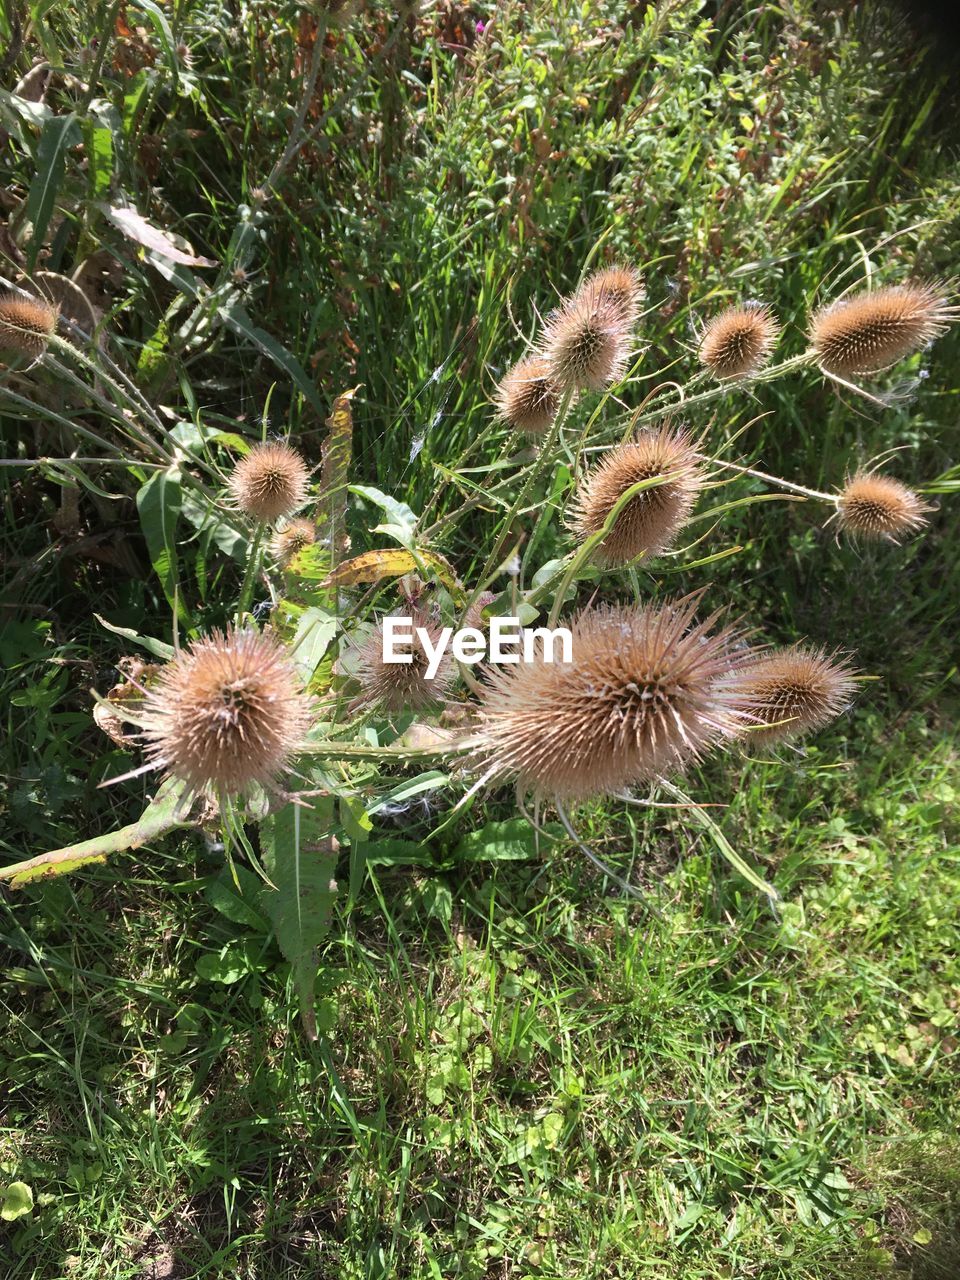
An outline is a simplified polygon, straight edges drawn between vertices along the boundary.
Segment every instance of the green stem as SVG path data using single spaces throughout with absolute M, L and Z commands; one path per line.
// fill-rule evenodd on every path
M 236 625 L 241 627 L 243 618 L 249 608 L 252 597 L 257 572 L 260 546 L 267 526 L 262 522 L 258 522 L 255 532 L 250 544 L 245 572 L 240 594 L 236 618 Z

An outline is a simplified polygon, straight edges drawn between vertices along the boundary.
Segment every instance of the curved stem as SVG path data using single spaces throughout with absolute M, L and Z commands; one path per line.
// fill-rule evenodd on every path
M 720 459 L 712 459 L 714 465 L 733 470 L 741 474 L 748 475 L 791 492 L 816 500 L 828 502 L 832 505 L 836 505 L 838 501 L 838 495 L 825 493 L 792 483 L 758 470 Z

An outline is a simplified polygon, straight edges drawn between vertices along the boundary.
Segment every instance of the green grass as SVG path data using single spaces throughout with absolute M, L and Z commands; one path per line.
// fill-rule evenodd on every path
M 896 474 L 941 495 L 930 530 L 903 549 L 837 547 L 813 504 L 765 503 L 733 510 L 702 547 L 637 577 L 640 595 L 704 587 L 779 642 L 801 637 L 850 648 L 870 676 L 849 717 L 781 761 L 723 758 L 687 778 L 741 855 L 778 886 L 779 912 L 733 874 L 683 812 L 596 804 L 575 814 L 583 840 L 646 896 L 628 901 L 567 843 L 535 845 L 505 791 L 447 823 L 456 786 L 376 819 L 367 874 L 323 945 L 318 983 L 319 1040 L 305 1040 L 292 981 L 242 864 L 238 897 L 219 851 L 196 834 L 4 897 L 0 915 L 6 974 L 0 1011 L 0 1172 L 33 1188 L 34 1211 L 0 1227 L 0 1254 L 9 1280 L 300 1280 L 496 1280 L 676 1277 L 680 1280 L 952 1280 L 960 1271 L 958 863 L 956 485 L 957 332 L 879 384 L 911 379 L 910 397 L 883 412 L 804 371 L 691 408 L 688 419 L 717 451 L 750 421 L 731 454 L 787 479 L 830 490 L 860 461 L 896 446 Z M 112 160 L 92 165 L 88 136 L 68 152 L 38 266 L 81 277 L 105 315 L 114 353 L 158 412 L 236 432 L 287 431 L 316 463 L 334 394 L 357 384 L 353 476 L 443 520 L 435 545 L 471 585 L 497 537 L 522 536 L 525 577 L 567 548 L 558 514 L 568 495 L 568 456 L 557 458 L 514 523 L 505 518 L 531 463 L 509 431 L 491 424 L 488 393 L 533 326 L 598 245 L 643 267 L 650 306 L 638 375 L 597 421 L 594 438 L 612 440 L 656 382 L 694 372 L 695 324 L 728 298 L 764 297 L 786 324 L 780 357 L 801 351 L 807 311 L 858 279 L 955 272 L 960 164 L 950 130 L 957 100 L 937 69 L 870 5 L 840 18 L 809 2 L 763 7 L 547 2 L 420 12 L 372 3 L 314 43 L 306 9 L 182 2 L 158 9 L 104 6 L 26 6 L 23 48 L 0 82 L 9 91 L 41 54 L 57 69 L 45 102 L 61 113 L 92 101 L 113 140 Z M 143 783 L 97 788 L 132 765 L 91 723 L 89 689 L 107 690 L 125 645 L 91 616 L 169 639 L 172 619 L 132 499 L 149 473 L 125 451 L 77 491 L 79 527 L 71 527 L 58 470 L 2 466 L 2 849 L 9 862 L 113 828 L 142 808 Z M 0 406 L 5 458 L 65 457 L 74 443 L 51 413 L 115 442 L 123 421 L 41 367 L 0 377 L 37 407 Z M 168 279 L 97 208 L 107 189 L 220 265 Z M 179 585 L 197 627 L 222 623 L 237 595 L 240 569 L 184 537 Z M 41 170 L 0 101 L 15 241 Z M 359 502 L 348 513 L 355 551 L 380 544 Z M 504 498 L 462 511 L 465 478 Z M 84 94 L 92 40 L 108 37 L 96 83 Z M 571 449 L 597 402 L 580 405 L 565 436 Z M 737 545 L 742 551 L 698 569 L 690 561 Z M 604 594 L 629 597 L 632 583 L 608 576 Z M 738 479 L 716 501 L 760 491 Z M 366 799 L 398 780 L 369 775 Z M 291 135 L 304 145 L 275 170 Z M 0 45 L 17 34 L 5 10 Z

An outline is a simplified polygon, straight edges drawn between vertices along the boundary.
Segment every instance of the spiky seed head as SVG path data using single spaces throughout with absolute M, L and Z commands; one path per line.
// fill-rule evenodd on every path
M 610 304 L 619 310 L 626 325 L 632 328 L 638 318 L 644 295 L 643 281 L 635 268 L 628 266 L 617 265 L 598 270 L 587 277 L 579 292 L 594 296 L 599 300 Z
M 235 467 L 229 482 L 230 491 L 240 509 L 257 520 L 266 523 L 289 515 L 299 507 L 306 498 L 309 473 L 304 460 L 296 450 L 284 442 L 271 441 L 255 446 Z
M 289 652 L 273 633 L 231 628 L 199 638 L 167 664 L 145 694 L 143 706 L 143 733 L 151 761 L 188 785 L 193 793 L 220 796 L 241 794 L 255 785 L 274 789 L 311 724 L 313 703 L 304 690 Z
M 728 307 L 710 320 L 703 331 L 698 353 L 700 362 L 718 379 L 736 379 L 753 375 L 765 365 L 779 335 L 779 324 L 769 306 L 757 303 L 748 304 Z
M 409 645 L 411 663 L 389 663 L 384 661 L 384 636 L 383 619 L 379 620 L 373 632 L 360 651 L 357 676 L 361 691 L 354 705 L 376 707 L 391 714 L 407 710 L 419 713 L 434 709 L 446 700 L 454 683 L 456 673 L 448 648 L 444 653 L 434 677 L 428 680 L 429 657 L 418 630 L 426 630 L 431 647 L 435 649 L 440 639 L 441 627 L 425 610 L 413 608 L 409 610 L 413 635 Z M 409 651 L 405 642 L 400 648 L 403 653 Z
M 912 490 L 894 478 L 867 471 L 861 471 L 848 480 L 838 499 L 838 517 L 841 530 L 856 537 L 899 543 L 903 537 L 916 532 L 927 523 L 927 514 L 936 508 L 927 504 Z
M 717 614 L 696 622 L 697 597 L 659 606 L 601 606 L 583 611 L 571 624 L 572 663 L 538 661 L 489 669 L 484 687 L 479 738 L 470 766 L 488 781 L 514 778 L 522 791 L 559 799 L 580 799 L 616 792 L 640 782 L 666 776 L 700 756 L 711 745 L 738 732 L 747 717 L 736 697 L 722 689 L 719 680 L 749 656 L 741 631 L 729 626 L 712 631 Z
M 289 522 L 283 528 L 276 532 L 272 540 L 272 550 L 281 567 L 286 568 L 300 551 L 316 542 L 317 532 L 313 519 L 299 518 Z
M 586 285 L 573 296 L 564 300 L 546 321 L 540 346 L 550 377 L 563 390 L 601 390 L 622 378 L 627 363 L 629 327 L 621 307 L 600 288 Z
M 531 435 L 542 435 L 550 428 L 559 406 L 560 393 L 550 376 L 548 365 L 542 357 L 534 355 L 521 360 L 508 371 L 497 388 L 496 401 L 500 416 L 514 427 Z
M 621 495 L 639 482 L 669 476 L 664 482 L 643 490 L 628 499 L 594 554 L 600 563 L 609 566 L 624 565 L 643 553 L 649 559 L 668 549 L 689 516 L 702 484 L 701 459 L 684 429 L 663 425 L 609 451 L 576 493 L 569 525 L 582 541 L 601 530 Z
M 855 691 L 854 670 L 846 659 L 832 655 L 822 648 L 800 644 L 767 653 L 741 667 L 721 682 L 725 691 L 742 699 L 741 708 L 749 717 L 749 726 L 744 734 L 748 742 L 769 745 L 805 736 L 822 728 L 836 718 L 849 706 Z
M 35 359 L 44 354 L 50 338 L 56 331 L 59 315 L 59 308 L 43 299 L 35 297 L 25 297 L 8 292 L 0 296 L 0 349 L 15 351 Z
M 878 371 L 923 348 L 944 331 L 960 315 L 960 309 L 950 304 L 943 286 L 936 283 L 910 282 L 863 292 L 841 300 L 819 311 L 811 321 L 810 339 L 821 366 L 826 372 L 843 376 Z

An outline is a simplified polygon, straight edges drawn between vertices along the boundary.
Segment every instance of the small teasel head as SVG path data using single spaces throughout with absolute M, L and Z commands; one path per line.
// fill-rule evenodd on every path
M 536 661 L 489 669 L 484 685 L 477 745 L 470 766 L 487 781 L 515 780 L 521 790 L 548 798 L 581 799 L 607 794 L 678 771 L 717 743 L 738 733 L 748 719 L 736 695 L 724 689 L 719 680 L 749 657 L 742 632 L 733 626 L 715 628 L 717 614 L 696 621 L 697 597 L 657 606 L 602 606 L 586 610 L 571 622 L 572 663 Z
M 619 380 L 625 371 L 628 357 L 629 324 L 623 309 L 604 289 L 585 284 L 576 294 L 564 300 L 546 321 L 539 348 L 552 380 L 560 389 L 600 391 Z
M 36 297 L 27 297 L 10 292 L 0 293 L 0 349 L 18 352 L 35 360 L 44 354 L 50 338 L 56 333 L 59 316 L 59 308 L 44 299 Z
M 917 532 L 927 524 L 927 515 L 936 508 L 926 503 L 912 490 L 896 479 L 869 471 L 858 471 L 845 485 L 837 501 L 837 517 L 840 530 L 857 538 L 875 541 L 881 540 L 897 544 L 905 537 Z
M 313 519 L 299 518 L 288 522 L 274 534 L 271 545 L 273 553 L 282 568 L 286 568 L 300 551 L 316 542 L 317 532 Z
M 370 707 L 394 714 L 406 711 L 420 713 L 435 710 L 447 700 L 456 678 L 456 671 L 449 649 L 445 650 L 433 678 L 427 676 L 431 658 L 418 631 L 422 628 L 427 634 L 431 648 L 435 651 L 440 639 L 441 627 L 425 609 L 408 606 L 403 615 L 411 618 L 412 637 L 408 642 L 406 628 L 403 633 L 403 642 L 397 645 L 399 651 L 410 654 L 412 660 L 408 663 L 389 663 L 384 660 L 384 626 L 381 618 L 359 652 L 356 677 L 361 689 L 353 705 L 357 708 Z
M 627 327 L 631 329 L 638 319 L 645 290 L 639 272 L 631 266 L 615 265 L 592 272 L 586 279 L 578 292 L 618 309 Z
M 559 406 L 561 394 L 551 377 L 547 361 L 539 355 L 532 355 L 521 360 L 510 369 L 501 381 L 496 392 L 497 408 L 502 419 L 531 436 L 543 435 L 552 424 Z
M 595 553 L 599 562 L 608 566 L 624 565 L 643 553 L 648 559 L 660 554 L 671 545 L 690 514 L 702 485 L 701 458 L 685 429 L 662 424 L 609 451 L 576 492 L 569 524 L 581 541 L 601 531 L 619 499 L 638 482 L 663 477 L 663 482 L 638 492 L 624 504 Z
M 741 698 L 741 710 L 750 719 L 744 735 L 748 743 L 771 745 L 803 737 L 825 727 L 850 706 L 856 688 L 854 670 L 847 660 L 818 647 L 798 644 L 791 647 L 768 652 L 743 666 L 722 681 L 722 687 L 735 698 Z
M 290 653 L 274 634 L 253 629 L 230 629 L 199 638 L 167 664 L 143 695 L 142 732 L 151 762 L 188 785 L 192 793 L 223 797 L 246 793 L 254 786 L 275 789 L 313 721 L 312 701 L 303 687 Z
M 229 479 L 229 489 L 239 509 L 261 522 L 269 522 L 292 514 L 306 499 L 309 474 L 306 464 L 298 452 L 286 443 L 278 441 L 270 441 L 255 446 L 236 465 Z
M 701 364 L 717 379 L 739 379 L 755 375 L 766 363 L 781 331 L 775 315 L 768 306 L 758 303 L 748 303 L 741 306 L 728 307 L 710 320 L 705 327 L 700 343 L 698 354 Z
M 960 308 L 950 304 L 945 286 L 938 283 L 908 282 L 854 294 L 820 310 L 811 321 L 810 340 L 822 370 L 840 377 L 880 371 L 928 345 L 960 316 Z

